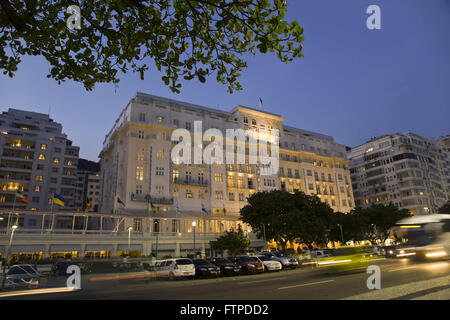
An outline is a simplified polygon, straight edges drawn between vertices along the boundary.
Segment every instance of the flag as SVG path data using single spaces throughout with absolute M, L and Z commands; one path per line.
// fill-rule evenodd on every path
M 86 202 L 85 207 L 85 211 L 88 211 L 89 210 L 91 205 L 89 201 L 89 199 L 87 199 Z
M 117 197 L 117 202 L 125 207 L 125 203 L 119 198 L 121 197 Z
M 259 108 L 262 109 L 263 103 L 262 99 L 259 97 Z
M 158 210 L 157 209 L 153 204 L 154 203 L 150 202 L 151 208 L 154 213 L 157 213 Z
M 27 203 L 31 201 L 29 200 L 24 196 L 23 195 L 19 190 L 16 190 L 15 197 L 16 200 L 19 201 Z
M 209 214 L 207 210 L 205 208 L 203 204 L 202 205 L 202 210 L 201 208 L 202 212 L 203 212 L 207 214 Z
M 61 206 L 64 206 L 65 205 L 65 201 L 63 197 L 55 193 L 53 197 L 53 203 L 55 203 Z

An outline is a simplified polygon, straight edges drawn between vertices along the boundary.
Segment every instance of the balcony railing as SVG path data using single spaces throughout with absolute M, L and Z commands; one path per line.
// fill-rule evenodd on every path
M 173 198 L 158 197 L 154 197 L 147 195 L 140 195 L 132 193 L 131 194 L 130 199 L 133 201 L 142 202 L 146 202 L 156 204 L 165 204 L 169 205 L 173 204 Z
M 207 186 L 208 184 L 208 182 L 204 180 L 193 180 L 179 179 L 175 179 L 174 178 L 173 183 L 178 184 L 192 185 L 199 186 Z

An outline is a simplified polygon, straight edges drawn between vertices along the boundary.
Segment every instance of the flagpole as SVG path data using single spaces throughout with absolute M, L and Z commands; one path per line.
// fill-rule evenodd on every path
M 50 227 L 50 231 L 53 231 L 54 224 L 54 220 L 53 207 L 54 201 L 52 197 L 51 202 L 51 208 L 52 222 Z

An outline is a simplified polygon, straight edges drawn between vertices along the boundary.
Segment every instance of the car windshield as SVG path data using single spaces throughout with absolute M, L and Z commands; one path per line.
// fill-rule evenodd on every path
M 208 261 L 200 259 L 197 259 L 193 260 L 194 264 L 197 265 L 209 265 L 210 263 Z
M 177 259 L 176 262 L 177 265 L 188 265 L 193 264 L 192 260 L 188 259 Z
M 240 260 L 246 262 L 257 262 L 258 260 L 258 258 L 256 257 L 241 257 Z
M 274 255 L 276 255 L 278 257 L 285 257 L 287 256 L 283 253 L 279 252 L 275 252 Z
M 216 260 L 215 258 L 215 263 L 222 264 L 231 264 L 232 262 L 230 260 L 221 258 L 217 258 Z
M 35 270 L 29 266 L 16 266 L 12 268 L 8 271 L 8 274 L 37 274 Z
M 271 259 L 269 257 L 265 256 L 258 256 L 258 258 L 262 261 L 270 261 Z

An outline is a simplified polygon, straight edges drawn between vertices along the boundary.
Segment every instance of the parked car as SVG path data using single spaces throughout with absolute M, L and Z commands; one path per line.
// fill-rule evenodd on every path
M 241 270 L 241 266 L 238 264 L 232 262 L 231 260 L 223 258 L 209 258 L 208 261 L 213 264 L 219 267 L 220 271 L 222 275 L 239 275 L 239 274 Z
M 260 273 L 264 272 L 264 266 L 262 262 L 255 256 L 237 256 L 239 257 L 234 257 L 231 259 L 237 262 L 241 267 L 241 272 L 249 274 L 250 273 Z
M 195 268 L 195 275 L 197 278 L 204 277 L 216 277 L 220 275 L 220 271 L 219 267 L 216 266 L 208 261 L 204 259 L 193 259 L 193 261 Z
M 283 269 L 289 268 L 294 269 L 298 266 L 298 261 L 293 257 L 291 257 L 279 251 L 269 252 L 270 251 L 265 251 L 260 254 L 268 257 L 273 260 L 280 262 L 282 265 Z
M 36 268 L 31 265 L 27 264 L 21 264 L 19 265 L 15 265 L 10 268 L 6 274 L 4 279 L 3 288 L 9 289 L 7 288 L 28 287 L 38 287 L 40 282 L 41 275 Z
M 278 261 L 274 260 L 271 258 L 265 255 L 262 255 L 258 256 L 258 258 L 263 264 L 266 271 L 278 271 L 282 270 L 282 264 Z
M 192 260 L 187 258 L 177 258 L 175 259 L 169 259 L 165 260 L 157 261 L 154 268 L 157 276 L 162 277 L 168 277 L 169 279 L 173 279 L 186 277 L 193 278 L 196 272 L 195 270 L 195 266 Z

